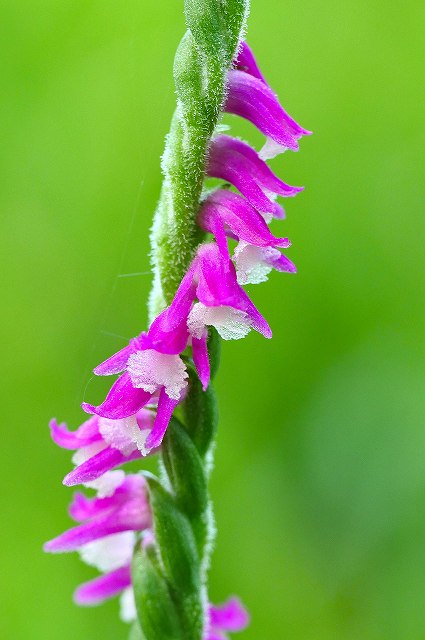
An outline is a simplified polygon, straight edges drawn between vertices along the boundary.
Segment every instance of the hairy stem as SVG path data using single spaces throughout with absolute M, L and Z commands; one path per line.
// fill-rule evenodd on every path
M 136 552 L 133 564 L 133 580 L 139 621 L 132 631 L 133 637 L 145 640 L 202 640 L 205 629 L 207 599 L 206 578 L 214 535 L 213 515 L 207 488 L 217 421 L 217 407 L 212 386 L 204 393 L 188 355 L 190 380 L 189 393 L 171 422 L 162 445 L 163 478 L 161 482 L 147 475 L 154 526 L 155 540 Z M 226 93 L 226 75 L 231 65 L 244 29 L 249 0 L 185 0 L 185 12 L 188 29 L 177 50 L 174 66 L 177 106 L 167 138 L 162 164 L 164 180 L 151 234 L 154 284 L 150 300 L 150 315 L 152 320 L 171 301 L 204 235 L 196 222 L 203 185 L 208 148 L 219 119 Z M 219 342 L 215 333 L 210 331 L 209 350 L 213 376 L 218 366 Z

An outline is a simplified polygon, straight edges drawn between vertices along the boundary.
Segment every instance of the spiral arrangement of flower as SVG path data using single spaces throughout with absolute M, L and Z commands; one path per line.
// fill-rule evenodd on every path
M 162 162 L 164 182 L 151 234 L 154 283 L 149 302 L 151 325 L 125 347 L 94 368 L 97 375 L 118 375 L 101 405 L 82 404 L 91 417 L 74 432 L 55 420 L 50 423 L 52 439 L 62 448 L 73 450 L 74 469 L 63 479 L 66 486 L 82 485 L 98 492 L 93 498 L 77 492 L 70 507 L 70 516 L 79 524 L 44 545 L 47 552 L 77 551 L 85 562 L 98 568 L 102 575 L 76 589 L 75 602 L 91 606 L 121 593 L 121 617 L 132 624 L 132 640 L 221 640 L 230 632 L 244 629 L 249 616 L 235 597 L 219 608 L 208 603 L 207 576 L 215 530 L 207 486 L 217 421 L 217 406 L 211 381 L 218 369 L 220 340 L 241 339 L 253 329 L 270 339 L 272 334 L 267 322 L 246 293 L 242 285 L 262 283 L 272 269 L 293 274 L 296 266 L 280 250 L 290 248 L 290 240 L 272 234 L 269 223 L 284 218 L 284 212 L 276 197 L 293 197 L 303 189 L 288 185 L 274 174 L 265 161 L 289 149 L 297 152 L 299 138 L 310 133 L 287 114 L 261 72 L 245 37 L 248 0 L 185 0 L 185 12 L 188 29 L 178 49 L 174 65 L 177 105 Z M 226 134 L 218 125 L 224 111 L 250 121 L 266 138 L 260 153 L 244 141 Z M 148 473 L 126 474 L 121 466 L 157 453 L 162 461 L 160 479 Z M 209 176 L 223 182 L 209 190 L 204 182 Z

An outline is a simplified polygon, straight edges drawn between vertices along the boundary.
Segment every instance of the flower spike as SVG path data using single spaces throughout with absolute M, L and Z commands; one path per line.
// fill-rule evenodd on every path
M 68 510 L 76 525 L 45 544 L 45 550 L 52 553 L 77 551 L 83 561 L 101 573 L 76 589 L 73 600 L 79 605 L 92 606 L 119 595 L 121 620 L 133 624 L 131 637 L 147 640 L 227 640 L 229 633 L 242 631 L 249 623 L 249 615 L 236 597 L 217 607 L 208 602 L 206 579 L 215 530 L 208 489 L 218 412 L 211 379 L 218 367 L 220 339 L 242 339 L 253 329 L 270 339 L 273 331 L 242 286 L 263 282 L 272 270 L 295 273 L 295 265 L 281 252 L 292 244 L 284 234 L 272 231 L 271 222 L 286 217 L 277 197 L 293 197 L 304 189 L 283 182 L 268 166 L 265 160 L 288 149 L 298 151 L 300 137 L 310 134 L 286 112 L 263 75 L 249 46 L 243 41 L 250 0 L 183 0 L 188 29 L 178 48 L 174 66 L 177 106 L 162 161 L 164 181 L 151 235 L 154 282 L 149 301 L 149 325 L 123 347 L 95 367 L 96 376 L 119 376 L 113 380 L 105 399 L 97 406 L 84 401 L 82 409 L 92 415 L 74 431 L 53 419 L 50 424 L 51 438 L 59 447 L 72 451 L 74 468 L 63 479 L 66 486 L 82 485 L 96 494 L 76 493 Z M 242 140 L 220 132 L 219 117 L 225 111 L 250 121 L 267 138 L 260 153 Z M 126 474 L 122 467 L 154 453 L 161 457 L 160 479 L 147 472 Z M 224 181 L 211 190 L 207 178 Z

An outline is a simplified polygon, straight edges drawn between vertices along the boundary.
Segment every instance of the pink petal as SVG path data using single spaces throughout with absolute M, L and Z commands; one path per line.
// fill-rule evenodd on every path
M 236 68 L 249 74 L 253 76 L 266 83 L 265 79 L 259 68 L 255 58 L 251 49 L 246 42 L 242 42 L 234 64 Z
M 77 430 L 73 431 L 68 430 L 66 423 L 58 423 L 56 419 L 52 419 L 49 424 L 52 440 L 60 447 L 71 450 L 75 450 L 92 444 L 102 439 L 98 427 L 98 420 L 97 416 L 93 416 L 93 417 L 84 422 Z
M 272 338 L 272 332 L 268 323 L 252 302 L 248 296 L 242 288 L 240 288 L 239 298 L 238 302 L 234 306 L 239 309 L 246 312 L 250 318 L 252 323 L 252 327 L 258 332 L 262 334 L 265 338 L 270 339 Z
M 194 364 L 196 369 L 204 391 L 207 389 L 210 379 L 210 366 L 207 345 L 208 332 L 206 329 L 203 335 L 200 339 L 193 337 L 192 340 L 192 353 Z
M 116 374 L 120 373 L 125 370 L 126 364 L 129 356 L 133 351 L 131 346 L 128 345 L 122 349 L 97 366 L 94 370 L 94 373 L 99 376 L 104 375 L 109 375 Z
M 208 306 L 229 306 L 247 313 L 251 320 L 253 328 L 259 332 L 267 338 L 271 338 L 272 332 L 267 322 L 257 309 L 243 289 L 237 282 L 236 271 L 233 263 L 224 260 L 216 244 L 208 243 L 200 246 L 197 254 L 199 258 L 197 296 L 199 301 Z
M 68 530 L 56 538 L 48 542 L 44 546 L 44 550 L 52 553 L 73 551 L 88 543 L 105 537 L 109 535 L 126 531 L 141 531 L 150 526 L 150 516 L 147 509 L 143 510 L 139 500 L 133 499 L 111 512 L 103 513 L 80 525 L 72 528 Z
M 286 238 L 275 237 L 270 231 L 263 217 L 240 195 L 224 189 L 218 189 L 209 196 L 202 205 L 199 216 L 199 222 L 204 229 L 213 233 L 217 219 L 226 227 L 228 227 L 236 237 L 258 247 L 275 246 L 286 247 L 290 246 L 290 241 Z
M 170 399 L 163 386 L 159 396 L 157 413 L 153 427 L 146 440 L 145 446 L 148 451 L 159 447 L 162 441 L 175 407 L 179 404 L 179 400 Z
M 303 128 L 290 117 L 282 107 L 273 91 L 261 80 L 247 73 L 235 69 L 228 72 L 228 95 L 224 110 L 249 120 L 265 135 L 284 147 L 297 151 L 299 147 L 297 140 L 303 135 L 308 135 L 312 133 Z
M 211 626 L 219 630 L 228 631 L 240 631 L 246 628 L 249 623 L 249 615 L 240 602 L 236 597 L 232 597 L 224 604 L 220 606 L 216 606 L 210 605 L 209 611 Z
M 292 273 L 296 273 L 297 269 L 293 262 L 288 259 L 285 255 L 281 254 L 277 260 L 269 260 L 272 267 L 278 271 Z
M 152 396 L 152 394 L 146 392 L 142 389 L 134 388 L 127 372 L 124 372 L 116 381 L 112 386 L 104 402 L 98 406 L 94 406 L 87 403 L 82 403 L 82 408 L 88 413 L 94 413 L 102 417 L 113 419 L 119 419 L 129 417 L 137 413 L 138 410 L 148 403 Z
M 268 166 L 249 145 L 238 139 L 224 135 L 220 135 L 213 140 L 210 150 L 207 172 L 210 176 L 219 178 L 227 181 L 234 185 L 247 199 L 251 205 L 261 211 L 275 213 L 276 203 L 268 198 L 264 190 L 286 197 L 295 195 L 304 189 L 300 187 L 293 187 L 278 179 Z
M 115 596 L 122 592 L 126 588 L 131 586 L 131 570 L 130 566 L 126 566 L 96 578 L 79 586 L 74 594 L 74 601 L 79 605 L 86 606 L 90 606 L 99 604 L 105 600 Z
M 108 471 L 112 470 L 116 467 L 141 457 L 141 452 L 137 449 L 130 454 L 126 456 L 117 449 L 112 447 L 107 447 L 74 469 L 66 475 L 63 481 L 63 485 L 70 486 L 90 482 L 95 480 Z
M 186 324 L 187 315 L 183 317 L 179 324 L 171 328 L 166 328 L 170 323 L 169 319 L 172 314 L 168 306 L 153 322 L 148 333 L 145 345 L 145 349 L 153 349 L 161 353 L 168 354 L 180 354 L 186 348 L 189 337 Z
M 74 494 L 73 500 L 69 508 L 69 513 L 74 520 L 81 522 L 115 510 L 126 504 L 132 499 L 137 498 L 142 506 L 146 503 L 146 484 L 143 477 L 135 474 L 128 474 L 122 484 L 117 487 L 111 496 L 100 498 L 96 497 L 88 498 L 85 494 L 78 492 Z

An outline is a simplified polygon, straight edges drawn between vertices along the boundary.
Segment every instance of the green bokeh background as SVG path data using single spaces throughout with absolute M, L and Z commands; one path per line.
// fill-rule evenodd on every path
M 276 233 L 287 234 L 294 242 L 289 254 L 300 268 L 297 276 L 273 274 L 267 284 L 249 291 L 275 331 L 272 342 L 255 335 L 225 346 L 218 383 L 221 419 L 212 487 L 219 533 L 210 576 L 212 600 L 219 601 L 238 592 L 253 615 L 245 640 L 419 640 L 425 638 L 425 479 L 423 292 L 424 279 L 421 151 L 423 147 L 423 1 L 333 0 L 253 0 L 248 36 L 265 73 L 290 113 L 316 134 L 301 142 L 301 154 L 285 154 L 272 162 L 278 173 L 290 183 L 307 185 L 305 193 L 287 203 L 288 218 Z M 106 387 L 91 378 L 92 367 L 145 327 L 150 276 L 120 277 L 148 270 L 148 232 L 160 185 L 159 159 L 173 108 L 172 57 L 184 28 L 181 1 L 113 0 L 3 0 L 0 24 L 1 72 L 0 131 L 3 359 L 1 537 L 1 637 L 16 640 L 126 639 L 127 629 L 117 618 L 117 601 L 89 611 L 72 606 L 71 593 L 78 583 L 96 574 L 74 555 L 50 556 L 41 554 L 42 543 L 71 524 L 65 511 L 72 494 L 60 481 L 70 467 L 69 456 L 51 444 L 46 423 L 52 414 L 76 427 L 84 416 L 78 406 L 84 397 L 99 401 Z M 261 139 L 252 127 L 227 118 L 234 131 L 259 144 Z

